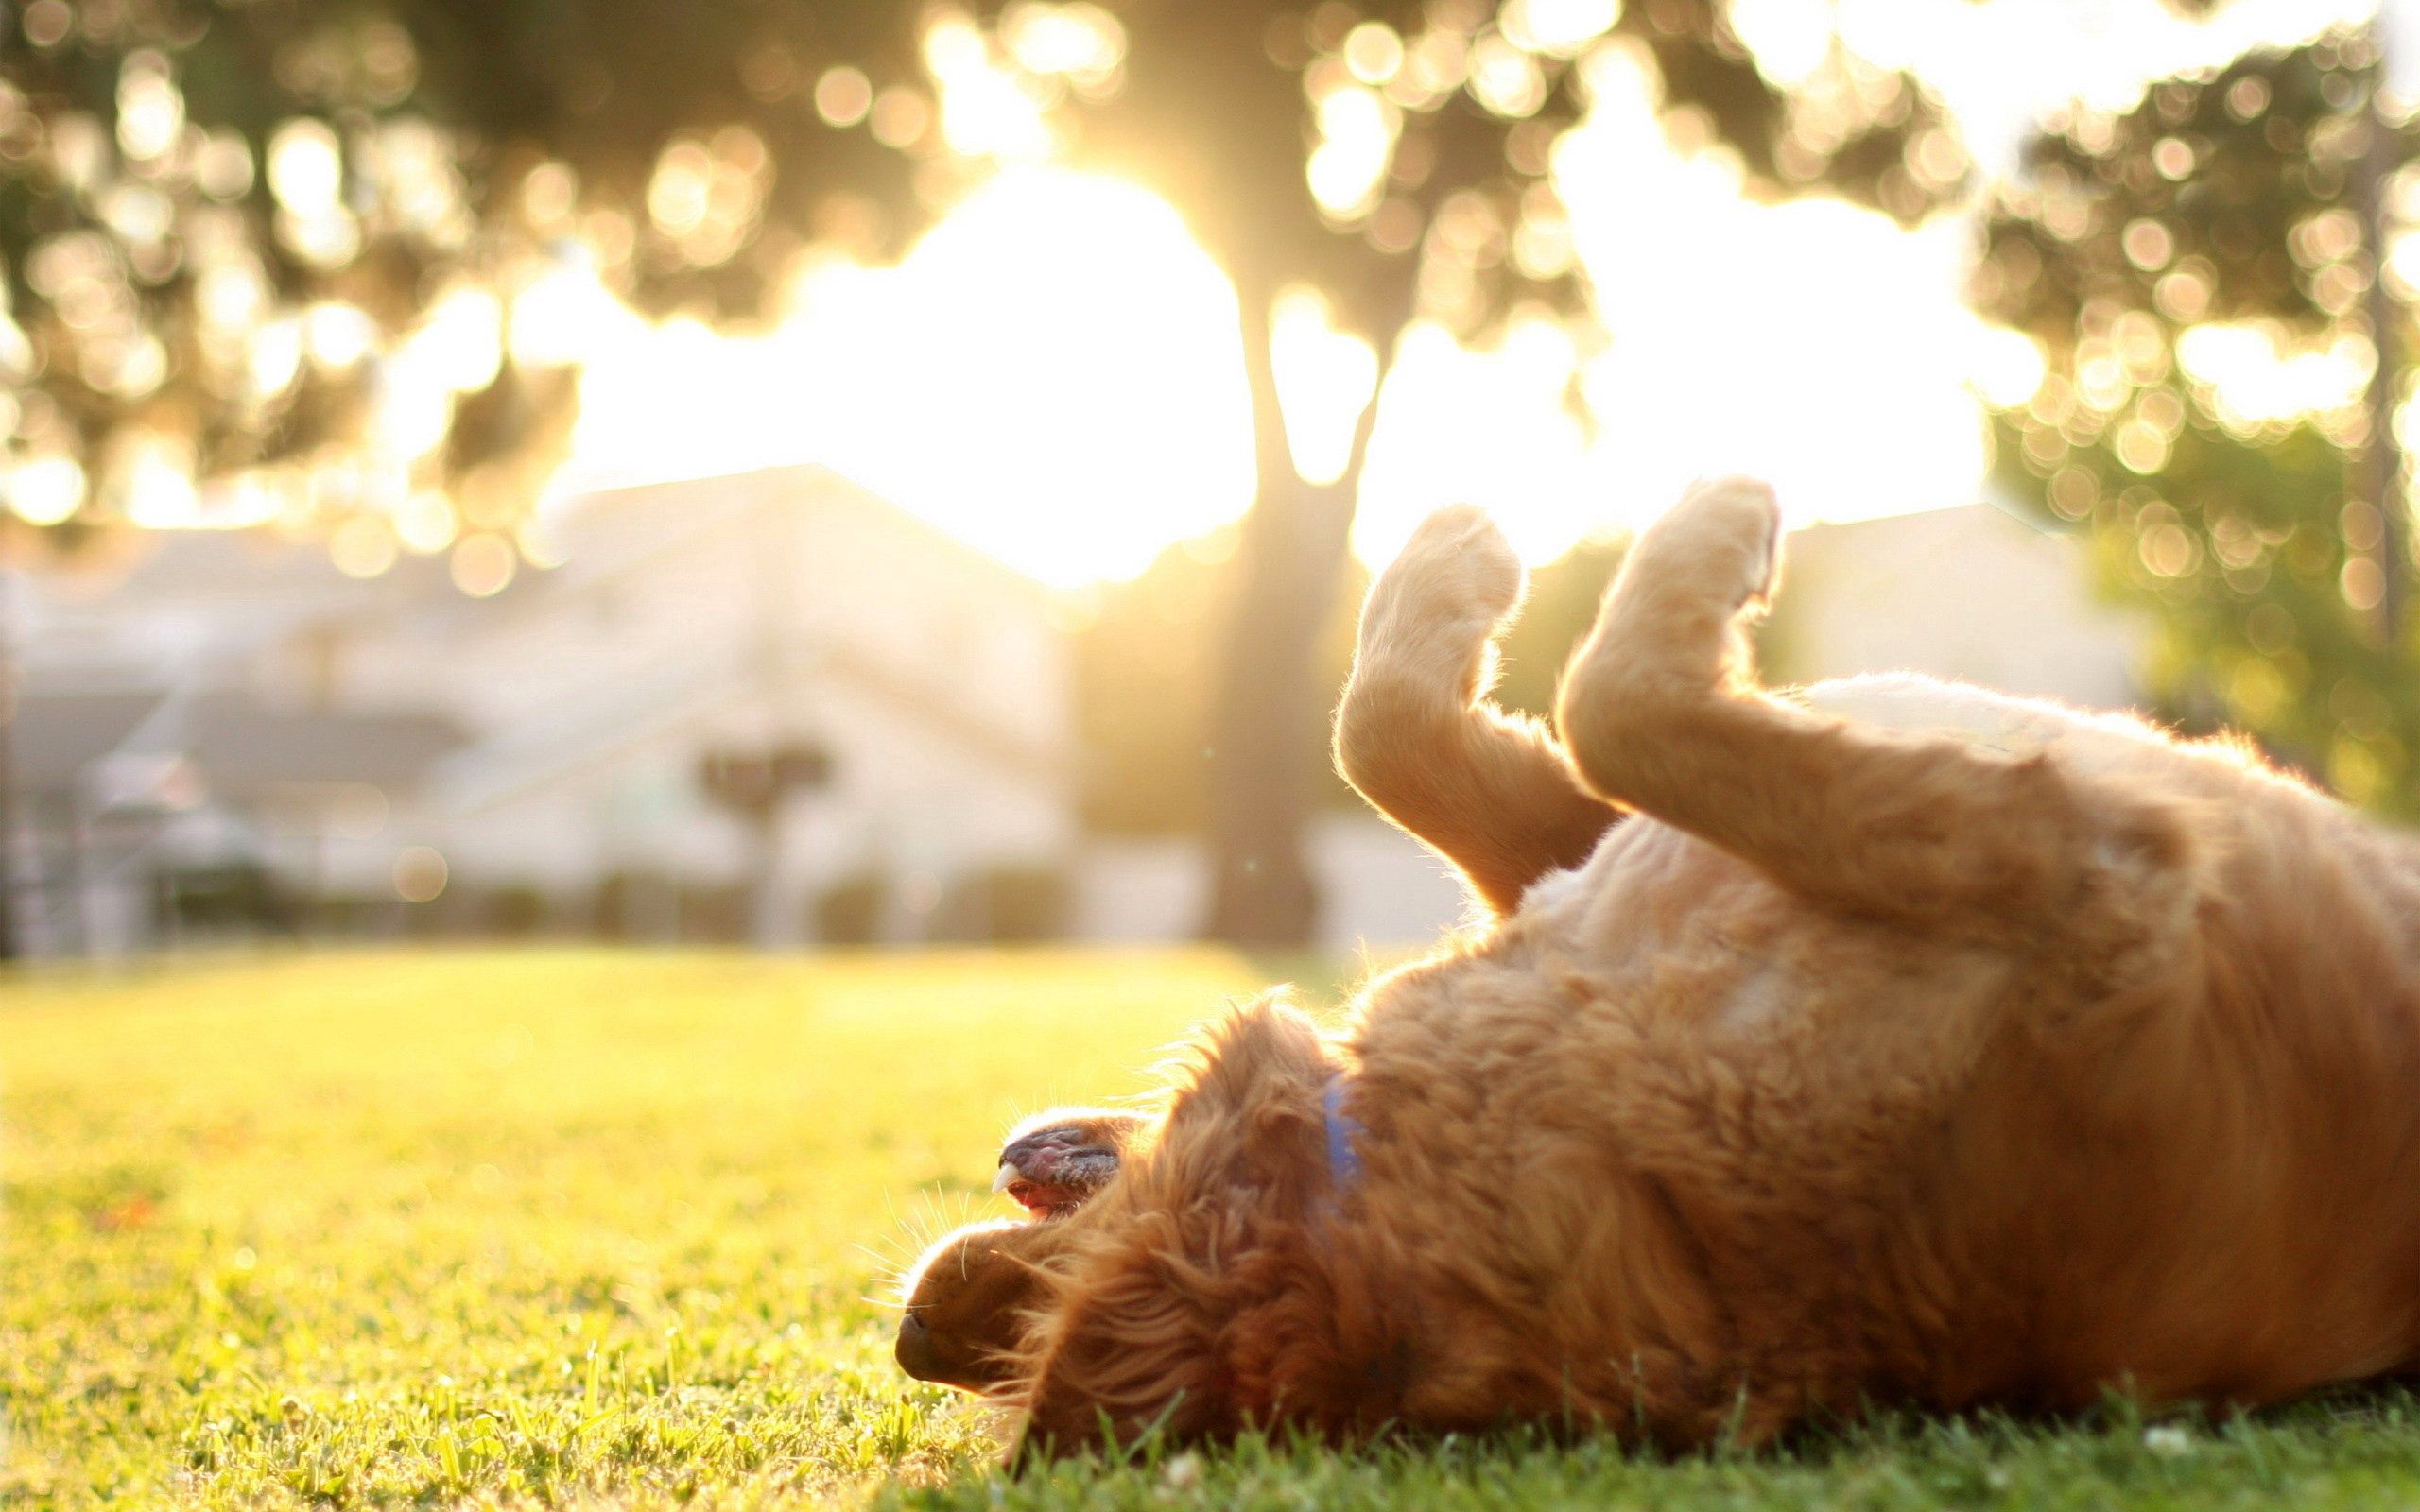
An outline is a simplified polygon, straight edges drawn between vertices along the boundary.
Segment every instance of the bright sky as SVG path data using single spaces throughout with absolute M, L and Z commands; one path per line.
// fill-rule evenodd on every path
M 1009 169 L 950 216 L 895 270 L 829 267 L 806 281 L 792 318 L 769 335 L 740 340 L 592 308 L 581 318 L 595 346 L 569 485 L 593 487 L 795 461 L 821 461 L 1046 581 L 1065 585 L 1137 573 L 1161 547 L 1230 521 L 1250 503 L 1252 479 L 1234 296 L 1171 210 L 1142 189 L 1030 164 Z M 1749 204 L 1719 163 L 1669 151 L 1641 93 L 1615 77 L 1555 161 L 1579 254 L 1598 289 L 1609 339 L 1584 360 L 1559 328 L 1523 325 L 1491 352 L 1462 351 L 1438 328 L 1413 329 L 1383 392 L 1355 543 L 1366 558 L 1383 560 L 1426 510 L 1466 499 L 1491 507 L 1531 560 L 1549 559 L 1585 534 L 1651 518 L 1694 475 L 1741 470 L 1771 477 L 1799 521 L 1845 519 L 1959 503 L 1977 495 L 1985 464 L 1978 387 L 2030 389 L 2027 350 L 1983 328 L 1958 301 L 1972 228 L 1945 219 L 1912 233 L 1840 203 Z M 2368 16 L 2375 0 L 2238 0 L 2206 28 L 2176 20 L 2153 0 L 1836 0 L 1829 11 L 1853 49 L 1935 80 L 1987 165 L 2007 164 L 2028 122 L 2069 97 L 2122 108 L 2147 77 Z M 1374 356 L 1301 306 L 1279 321 L 1287 400 L 1307 472 L 1333 452 L 1374 370 Z M 1786 80 L 1811 60 L 1808 0 L 1738 0 L 1738 22 L 1768 71 Z M 1592 437 L 1560 404 L 1574 367 L 1599 426 Z

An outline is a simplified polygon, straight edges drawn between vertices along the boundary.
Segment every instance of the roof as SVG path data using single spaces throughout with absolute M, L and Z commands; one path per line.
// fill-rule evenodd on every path
M 917 549 L 1042 601 L 1052 596 L 1049 588 L 998 558 L 824 466 L 802 464 L 634 485 L 580 495 L 567 507 L 562 524 L 566 536 L 583 537 L 587 554 L 568 561 L 559 575 L 573 577 L 610 573 L 699 533 L 731 524 L 762 508 L 873 514 L 912 541 Z
M 118 701 L 62 703 L 41 750 L 43 782 L 64 788 L 87 761 L 119 747 L 151 709 L 163 712 L 158 727 L 142 730 L 142 752 L 191 755 L 217 794 L 236 799 L 300 784 L 358 782 L 393 789 L 458 776 L 447 758 L 493 757 L 527 777 L 639 738 L 735 690 L 691 673 L 666 686 L 637 688 L 591 730 L 527 726 L 475 734 L 435 712 L 271 704 L 237 689 L 272 654 L 321 627 L 354 627 L 380 638 L 407 633 L 441 682 L 445 646 L 469 630 L 510 638 L 525 612 L 551 612 L 568 600 L 640 576 L 700 541 L 756 530 L 774 516 L 874 521 L 884 540 L 944 560 L 969 587 L 991 584 L 1042 610 L 1051 593 L 1044 585 L 821 466 L 793 466 L 619 489 L 573 500 L 562 520 L 572 558 L 557 570 L 523 572 L 494 598 L 470 599 L 449 585 L 444 558 L 406 557 L 373 581 L 356 581 L 337 573 L 321 542 L 269 531 L 166 533 L 139 542 L 107 571 L 61 572 L 37 580 L 26 663 L 46 704 L 98 688 L 117 690 Z M 865 654 L 829 660 L 826 670 L 992 759 L 1025 769 L 1053 765 L 1052 754 L 919 681 L 916 666 Z M 386 698 L 426 697 L 420 710 L 443 706 L 444 689 L 388 686 Z
M 435 714 L 277 709 L 243 694 L 205 696 L 185 713 L 183 746 L 217 793 L 238 799 L 307 784 L 366 783 L 390 791 L 416 786 L 438 761 L 467 744 L 466 732 L 451 720 Z
M 393 792 L 422 782 L 436 762 L 466 744 L 466 733 L 450 719 L 426 714 L 280 709 L 242 693 L 229 691 L 183 703 L 157 693 L 30 694 L 22 698 L 12 729 L 16 782 L 25 792 L 46 795 L 67 794 L 94 762 L 118 752 L 186 756 L 202 770 L 214 791 L 238 799 L 307 784 L 368 783 Z
M 78 776 L 90 763 L 117 749 L 162 700 L 157 694 L 28 694 L 20 698 L 11 729 L 15 781 L 24 791 L 40 794 L 64 793 L 72 788 Z

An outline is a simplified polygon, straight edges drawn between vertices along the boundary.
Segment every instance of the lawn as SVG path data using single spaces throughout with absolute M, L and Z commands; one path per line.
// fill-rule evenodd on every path
M 1341 1456 L 1266 1445 L 1007 1483 L 992 1470 L 993 1424 L 959 1398 L 900 1378 L 890 1362 L 884 1272 L 922 1230 L 990 1206 L 987 1150 L 1011 1116 L 1047 1101 L 1138 1091 L 1161 1046 L 1262 971 L 1223 954 L 981 954 L 807 959 L 572 954 L 275 956 L 99 975 L 35 973 L 0 988 L 7 1206 L 0 1275 L 0 1500 L 32 1505 L 860 1504 L 868 1501 L 949 1507 L 1919 1507 L 2409 1506 L 2420 1501 L 2420 1402 L 2379 1390 L 2235 1422 L 2144 1423 L 2120 1407 L 2067 1427 L 1888 1420 L 1773 1452 L 1656 1460 L 1599 1443 L 1461 1442 Z

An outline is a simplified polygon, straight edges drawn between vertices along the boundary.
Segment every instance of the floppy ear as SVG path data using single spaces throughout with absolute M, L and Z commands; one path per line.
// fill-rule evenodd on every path
M 1324 1177 L 1322 1168 L 1305 1159 L 1320 1149 L 1321 1092 L 1335 1068 L 1315 1023 L 1281 991 L 1236 1006 L 1212 1028 L 1200 1048 L 1188 1083 L 1177 1091 L 1159 1148 L 1146 1167 L 1162 1194 L 1199 1200 L 1222 1188 L 1307 1197 L 1302 1188 Z

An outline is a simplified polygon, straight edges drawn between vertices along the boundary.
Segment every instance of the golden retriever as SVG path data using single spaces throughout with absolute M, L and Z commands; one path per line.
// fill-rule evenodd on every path
M 2151 1402 L 2258 1403 L 2420 1359 L 2420 855 L 2231 744 L 2179 744 L 2140 724 L 1911 678 L 1859 679 L 1779 696 L 1754 686 L 1741 630 L 1776 575 L 1779 517 L 1767 489 L 1737 480 L 1700 488 L 1638 540 L 1561 685 L 1555 734 L 1486 704 L 1492 642 L 1516 608 L 1521 574 L 1499 534 L 1467 509 L 1434 518 L 1373 590 L 1337 733 L 1340 767 L 1366 798 L 1458 864 L 1496 916 L 1489 929 L 1370 984 L 1333 1038 L 1278 997 L 1235 1011 L 1098 1194 L 1033 1231 L 1030 1295 L 1001 1394 L 1023 1411 L 1021 1452 L 1065 1451 L 1155 1431 L 1184 1441 L 1288 1426 L 1347 1441 L 1381 1429 L 1467 1430 L 1520 1419 L 1592 1426 L 1664 1445 L 1759 1441 L 1811 1416 L 1868 1405 L 2074 1407 L 2116 1388 Z

